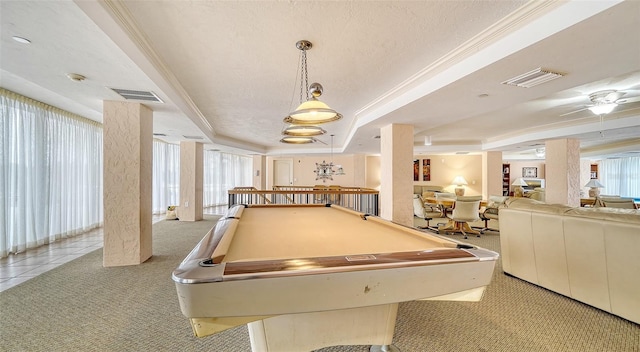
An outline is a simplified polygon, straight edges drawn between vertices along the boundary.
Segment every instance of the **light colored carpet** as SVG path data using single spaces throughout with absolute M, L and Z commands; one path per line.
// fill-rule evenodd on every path
M 0 293 L 0 351 L 210 351 L 239 352 L 250 351 L 247 329 L 242 326 L 205 338 L 193 337 L 188 321 L 180 312 L 173 282 L 170 277 L 173 270 L 215 222 L 216 217 L 206 216 L 205 221 L 191 223 L 163 221 L 153 225 L 154 257 L 140 266 L 102 268 L 102 250 L 98 250 L 8 290 Z M 613 352 L 640 351 L 640 329 L 638 325 L 512 277 L 503 275 L 499 261 L 492 281 L 481 303 L 416 301 L 401 304 L 394 342 L 403 352 L 446 351 L 609 351 Z M 487 233 L 480 238 L 469 237 L 468 242 L 499 251 L 499 234 Z M 368 346 L 340 346 L 325 348 L 321 352 L 368 351 Z

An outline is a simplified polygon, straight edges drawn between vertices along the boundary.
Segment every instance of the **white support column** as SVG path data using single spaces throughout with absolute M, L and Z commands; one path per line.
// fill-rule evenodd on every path
M 482 152 L 482 173 L 483 177 L 482 186 L 482 195 L 485 200 L 494 195 L 498 196 L 502 195 L 502 162 L 503 164 L 502 156 L 502 152 L 497 151 Z
M 363 154 L 357 154 L 353 156 L 353 176 L 354 182 L 352 186 L 357 187 L 366 187 L 366 156 Z
M 560 139 L 558 140 L 550 140 L 545 143 L 546 156 L 545 175 L 545 199 L 547 203 L 564 204 L 576 207 L 580 205 L 580 190 L 582 186 L 580 183 L 580 144 L 578 139 Z
M 153 112 L 145 106 L 138 103 L 114 101 L 103 101 L 103 155 L 104 159 L 103 174 L 104 223 L 103 236 L 103 263 L 104 267 L 135 265 L 140 264 L 152 256 L 152 160 Z
M 413 126 L 409 125 L 393 124 L 381 128 L 381 161 L 380 216 L 385 219 L 407 226 L 413 226 L 413 209 L 412 205 L 413 185 Z
M 267 158 L 263 155 L 254 155 L 252 158 L 253 162 L 252 177 L 252 186 L 259 190 L 263 190 L 267 188 L 265 188 L 265 182 L 266 178 L 265 176 L 266 166 L 266 162 Z
M 180 206 L 178 214 L 180 221 L 198 221 L 203 219 L 203 144 L 198 142 L 188 141 L 180 143 Z

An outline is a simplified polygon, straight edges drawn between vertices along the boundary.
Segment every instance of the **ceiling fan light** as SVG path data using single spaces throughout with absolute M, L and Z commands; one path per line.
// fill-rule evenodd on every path
M 598 115 L 607 114 L 611 112 L 618 104 L 614 103 L 611 103 L 607 104 L 599 104 L 588 108 L 595 114 Z

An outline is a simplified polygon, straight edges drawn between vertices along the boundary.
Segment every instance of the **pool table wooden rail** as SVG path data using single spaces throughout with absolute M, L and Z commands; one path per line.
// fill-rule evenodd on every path
M 362 254 L 338 256 L 307 258 L 298 258 L 278 260 L 265 260 L 245 262 L 230 262 L 225 265 L 223 280 L 230 280 L 248 278 L 307 275 L 348 271 L 368 270 L 371 266 L 380 267 L 402 267 L 440 264 L 444 261 L 450 262 L 455 260 L 464 261 L 475 261 L 479 259 L 469 252 L 447 249 L 433 250 L 372 254 L 362 255 Z

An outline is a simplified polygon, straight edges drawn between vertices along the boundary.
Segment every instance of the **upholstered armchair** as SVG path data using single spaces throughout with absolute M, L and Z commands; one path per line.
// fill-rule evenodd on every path
M 414 216 L 418 217 L 426 221 L 427 226 L 417 226 L 417 228 L 422 229 L 428 229 L 437 232 L 437 228 L 430 225 L 429 221 L 436 217 L 441 217 L 443 216 L 439 208 L 429 205 L 425 204 L 423 199 L 420 195 L 414 194 L 413 197 L 413 202 Z
M 453 224 L 444 228 L 439 228 L 445 232 L 461 232 L 466 240 L 468 238 L 467 233 L 474 234 L 480 237 L 480 232 L 472 229 L 468 223 L 471 222 L 480 220 L 479 213 L 479 207 L 482 196 L 457 196 L 450 219 L 452 220 Z
M 487 203 L 486 207 L 479 212 L 480 219 L 484 221 L 484 227 L 480 231 L 481 235 L 486 231 L 492 231 L 499 232 L 499 229 L 488 228 L 488 221 L 493 219 L 494 220 L 499 220 L 499 208 L 503 207 L 508 197 L 504 196 L 490 196 Z
M 625 198 L 619 197 L 621 198 L 609 197 L 601 197 L 600 199 L 604 207 L 616 208 L 631 209 L 637 209 L 634 199 L 630 198 Z
M 543 188 L 535 188 L 534 191 L 530 192 L 528 196 L 529 198 L 540 201 L 545 202 L 545 189 Z

